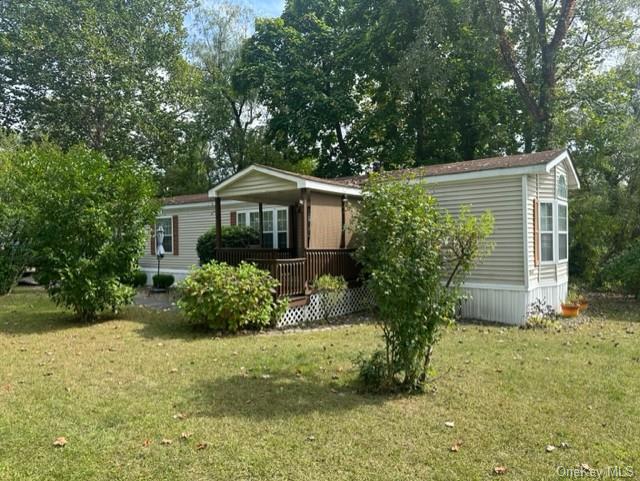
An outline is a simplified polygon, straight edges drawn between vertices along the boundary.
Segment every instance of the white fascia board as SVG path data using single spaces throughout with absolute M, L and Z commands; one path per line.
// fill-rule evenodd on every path
M 174 210 L 194 208 L 200 207 L 207 208 L 213 207 L 213 199 L 209 200 L 211 201 L 193 203 L 177 204 L 172 204 L 162 205 L 161 208 L 163 210 Z M 242 203 L 242 201 L 228 200 L 222 200 L 221 205 L 224 206 L 230 206 L 230 205 Z
M 324 183 L 316 181 L 306 180 L 305 178 L 303 188 L 306 188 L 315 191 L 340 194 L 345 195 L 356 197 L 361 197 L 361 190 L 358 188 L 346 186 L 340 186 L 333 184 Z
M 565 161 L 569 168 L 569 172 L 573 181 L 572 185 L 571 182 L 568 187 L 572 189 L 581 189 L 580 182 L 574 167 L 569 153 L 565 150 L 564 152 L 554 159 L 547 164 L 547 168 L 546 172 L 550 173 L 552 169 L 561 163 Z

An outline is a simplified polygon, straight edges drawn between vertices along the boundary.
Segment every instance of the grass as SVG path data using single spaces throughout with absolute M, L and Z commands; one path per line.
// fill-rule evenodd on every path
M 640 306 L 632 301 L 593 301 L 594 320 L 556 331 L 464 324 L 447 331 L 436 350 L 434 362 L 439 375 L 431 392 L 420 396 L 366 396 L 355 393 L 353 359 L 360 352 L 371 352 L 380 341 L 374 325 L 216 338 L 181 324 L 173 313 L 131 308 L 116 319 L 90 325 L 77 325 L 68 313 L 53 307 L 42 291 L 22 289 L 0 300 L 0 480 L 405 480 L 478 480 L 495 478 L 493 468 L 502 464 L 509 470 L 499 479 L 558 480 L 557 467 L 573 468 L 584 462 L 599 470 L 618 465 L 640 471 Z M 544 446 L 564 443 L 571 447 L 547 453 Z M 64 436 L 69 443 L 63 448 L 52 446 L 56 437 Z M 458 453 L 449 449 L 457 440 L 463 441 Z M 182 433 L 193 433 L 181 441 Z

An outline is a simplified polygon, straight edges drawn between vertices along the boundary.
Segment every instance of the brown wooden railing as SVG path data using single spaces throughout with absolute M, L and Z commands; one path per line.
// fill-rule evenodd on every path
M 288 296 L 292 297 L 308 294 L 313 283 L 319 276 L 327 274 L 344 277 L 348 282 L 358 279 L 359 267 L 353 257 L 354 249 L 307 249 L 305 257 L 295 258 L 293 249 L 239 249 L 226 248 L 215 250 L 215 260 L 237 266 L 241 261 L 252 262 L 262 269 L 269 271 L 272 276 L 280 282 L 277 292 L 278 297 Z
M 353 257 L 354 249 L 308 249 L 306 253 L 307 279 L 311 282 L 321 275 L 328 274 L 336 276 L 342 276 L 348 281 L 353 281 L 358 277 L 359 271 L 358 265 Z
M 259 260 L 261 259 L 252 260 L 257 266 L 270 272 L 271 276 L 278 280 L 280 284 L 276 291 L 276 297 L 282 297 L 286 296 L 290 297 L 304 295 L 306 292 L 305 258 L 294 258 L 290 259 L 279 259 Z
M 250 259 L 266 260 L 283 259 L 288 259 L 294 257 L 294 249 L 278 249 L 256 248 L 223 248 L 214 250 L 214 259 L 220 262 L 224 262 L 230 265 L 235 266 L 239 264 L 243 261 L 247 261 Z

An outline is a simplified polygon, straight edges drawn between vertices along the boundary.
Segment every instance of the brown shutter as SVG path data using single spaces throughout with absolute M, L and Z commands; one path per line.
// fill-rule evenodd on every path
M 231 211 L 230 214 L 230 225 L 234 226 L 235 225 L 237 224 L 237 215 L 236 211 Z
M 540 257 L 539 234 L 539 204 L 538 200 L 534 198 L 533 201 L 533 239 L 534 261 L 534 266 L 538 267 L 540 263 Z
M 151 227 L 150 234 L 150 249 L 151 255 L 155 256 L 156 254 L 156 246 L 155 229 L 155 225 Z
M 173 255 L 175 256 L 179 255 L 179 224 L 177 215 L 172 215 L 172 231 L 173 251 Z

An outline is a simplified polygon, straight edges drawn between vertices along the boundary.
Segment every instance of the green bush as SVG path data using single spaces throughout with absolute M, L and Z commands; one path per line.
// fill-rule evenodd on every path
M 128 274 L 122 278 L 122 283 L 135 288 L 144 287 L 147 283 L 147 274 L 143 270 L 137 269 Z
M 259 233 L 251 227 L 235 225 L 237 226 L 223 226 L 222 230 L 221 239 L 223 248 L 246 248 L 260 243 Z M 216 232 L 215 227 L 205 233 L 198 239 L 196 247 L 201 266 L 206 264 L 214 259 L 213 254 L 216 247 Z
M 132 300 L 134 290 L 121 282 L 123 275 L 136 269 L 148 238 L 148 227 L 157 211 L 157 206 L 153 199 L 156 191 L 150 171 L 131 159 L 121 159 L 114 164 L 102 154 L 83 147 L 75 147 L 65 151 L 47 144 L 20 149 L 10 156 L 15 168 L 15 199 L 25 206 L 23 236 L 30 241 L 33 254 L 31 265 L 36 269 L 38 280 L 46 287 L 51 298 L 58 304 L 73 309 L 82 321 L 94 321 L 100 311 L 115 310 Z
M 459 287 L 476 260 L 491 248 L 486 238 L 492 231 L 493 218 L 488 212 L 478 217 L 471 216 L 467 208 L 462 207 L 456 220 L 440 210 L 435 199 L 427 193 L 424 185 L 403 180 L 392 181 L 373 174 L 363 188 L 363 198 L 356 220 L 355 232 L 358 245 L 356 257 L 362 266 L 366 284 L 373 296 L 379 311 L 379 319 L 385 344 L 385 350 L 360 363 L 360 380 L 371 384 L 363 387 L 375 391 L 411 391 L 422 390 L 427 379 L 433 349 L 440 335 L 441 329 L 454 321 L 457 307 L 462 298 Z
M 318 277 L 313 283 L 313 287 L 320 295 L 320 303 L 324 320 L 328 320 L 330 311 L 338 304 L 343 297 L 347 289 L 347 283 L 343 276 L 334 276 L 326 274 Z
M 637 239 L 631 246 L 610 261 L 605 268 L 605 276 L 609 284 L 616 288 L 621 289 L 625 292 L 633 295 L 640 300 L 640 239 Z
M 266 271 L 258 269 L 254 264 L 242 263 L 236 267 L 214 261 L 192 271 L 180 285 L 180 298 L 177 304 L 191 323 L 204 324 L 213 329 L 231 332 L 247 328 L 261 328 L 273 325 L 286 309 L 287 300 L 274 300 L 274 291 L 278 284 Z
M 169 274 L 164 274 L 155 274 L 152 279 L 154 287 L 160 289 L 167 289 L 174 284 L 175 280 L 174 276 Z

